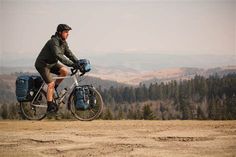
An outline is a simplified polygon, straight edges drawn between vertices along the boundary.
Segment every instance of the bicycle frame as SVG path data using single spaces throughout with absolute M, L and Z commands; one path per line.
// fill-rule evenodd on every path
M 63 77 L 53 77 L 53 80 L 64 79 L 69 79 L 73 78 L 74 81 L 67 91 L 62 97 L 58 97 L 57 101 L 58 100 L 60 101 L 56 102 L 59 106 L 60 104 L 69 93 L 71 93 L 74 88 L 74 87 L 79 85 L 77 77 L 75 76 L 78 76 L 76 75 L 81 76 L 77 74 L 72 75 L 70 73 L 70 75 Z M 40 92 L 46 84 L 44 81 L 43 83 L 39 89 L 35 96 L 31 102 L 32 106 L 43 107 L 47 107 L 47 105 L 40 105 L 34 104 L 34 102 L 36 98 Z

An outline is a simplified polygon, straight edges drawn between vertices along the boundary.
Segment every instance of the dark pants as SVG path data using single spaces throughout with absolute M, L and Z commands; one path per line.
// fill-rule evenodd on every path
M 63 66 L 61 64 L 57 63 L 51 67 L 46 66 L 44 67 L 38 67 L 36 66 L 37 71 L 38 71 L 43 79 L 47 84 L 52 82 L 54 81 L 51 74 L 49 73 L 57 74 L 55 75 L 60 75 L 60 70 Z

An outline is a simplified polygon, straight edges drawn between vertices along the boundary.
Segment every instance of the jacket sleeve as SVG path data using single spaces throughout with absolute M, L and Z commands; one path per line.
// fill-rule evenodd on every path
M 59 41 L 57 40 L 52 40 L 51 45 L 50 43 L 50 47 L 54 54 L 57 59 L 62 63 L 70 67 L 72 67 L 74 63 L 70 60 L 66 58 L 61 50 L 59 43 Z
M 67 57 L 72 61 L 75 63 L 78 59 L 77 58 L 72 52 L 69 48 L 67 43 L 66 42 L 65 53 L 66 57 Z

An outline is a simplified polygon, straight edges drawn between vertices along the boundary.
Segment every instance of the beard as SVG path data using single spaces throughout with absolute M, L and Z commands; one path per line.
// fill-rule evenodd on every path
M 61 38 L 63 40 L 65 40 L 69 37 L 67 36 L 63 37 L 62 35 Z

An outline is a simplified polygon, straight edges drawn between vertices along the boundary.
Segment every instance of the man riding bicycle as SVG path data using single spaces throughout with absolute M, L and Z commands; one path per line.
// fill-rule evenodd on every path
M 77 60 L 76 56 L 72 53 L 67 44 L 66 39 L 68 38 L 69 32 L 72 28 L 65 24 L 60 24 L 57 26 L 57 30 L 55 34 L 51 36 L 51 40 L 50 38 L 42 49 L 37 58 L 35 63 L 35 67 L 42 77 L 45 82 L 48 86 L 47 91 L 47 112 L 54 112 L 58 110 L 58 109 L 57 105 L 53 102 L 53 97 L 54 91 L 63 80 L 64 79 L 53 80 L 53 79 L 50 73 L 52 73 L 56 74 L 60 77 L 64 77 L 68 74 L 68 70 L 64 65 L 75 68 L 76 69 L 78 69 L 78 64 L 76 64 Z M 57 62 L 59 61 L 65 65 L 60 64 Z

